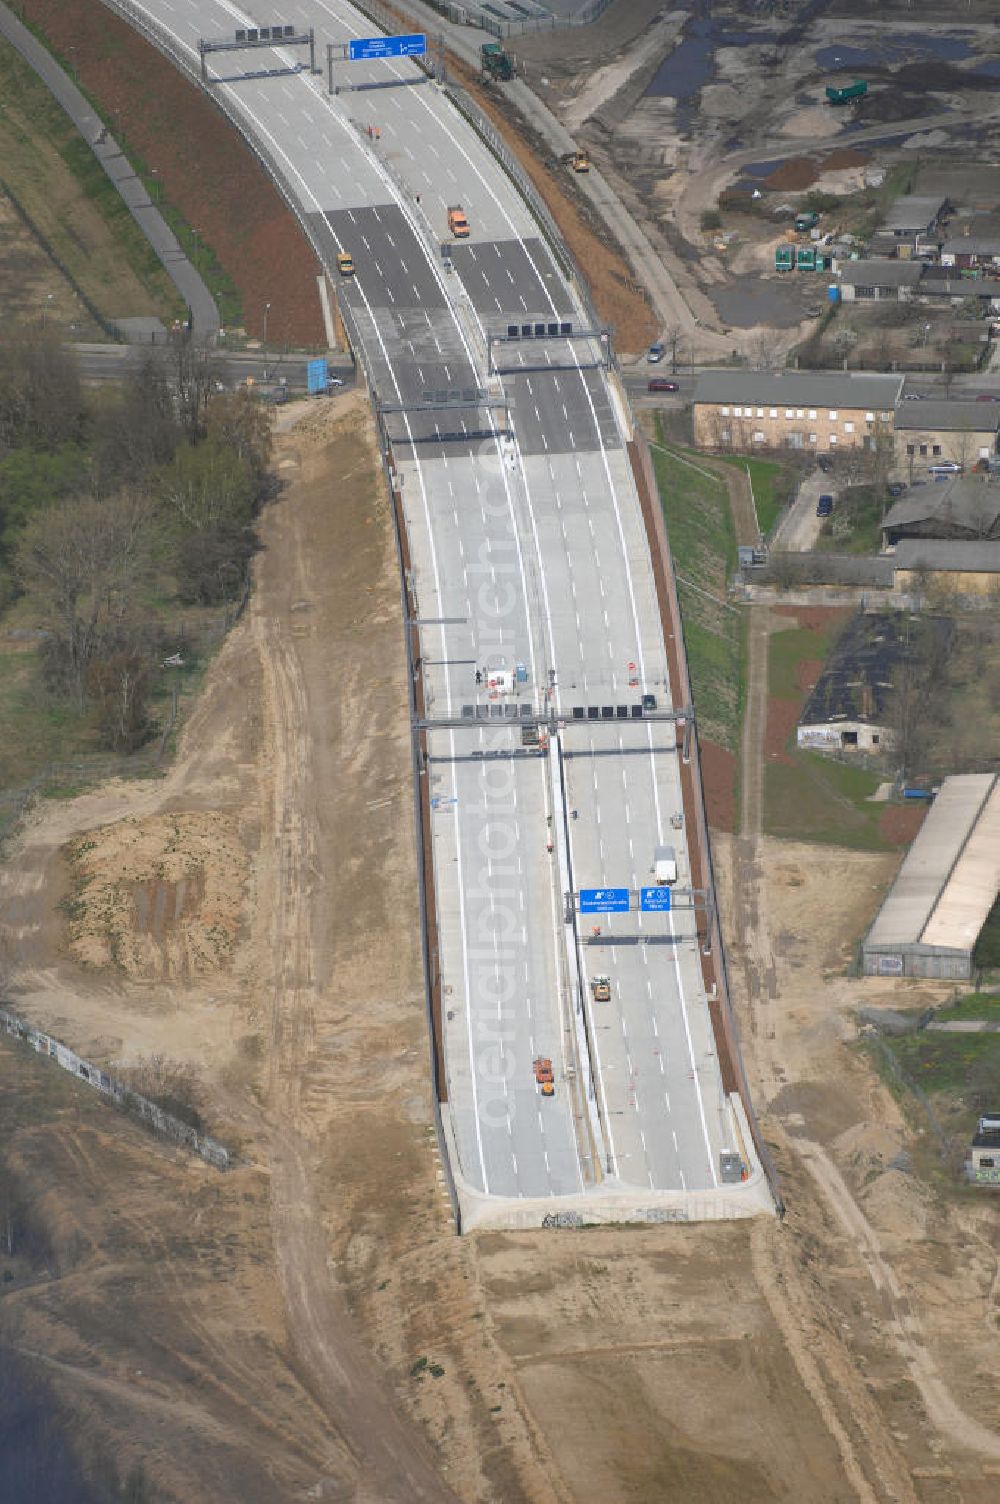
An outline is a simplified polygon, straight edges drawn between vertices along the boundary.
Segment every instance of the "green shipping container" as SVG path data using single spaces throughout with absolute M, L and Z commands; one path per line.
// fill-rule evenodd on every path
M 825 90 L 827 101 L 834 105 L 840 105 L 865 96 L 869 86 L 867 81 L 859 80 L 854 80 L 851 85 L 841 88 L 827 86 Z

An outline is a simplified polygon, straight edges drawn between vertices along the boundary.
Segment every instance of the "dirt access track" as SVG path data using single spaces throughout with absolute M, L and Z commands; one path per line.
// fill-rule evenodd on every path
M 173 769 L 161 783 L 118 784 L 37 810 L 0 873 L 3 958 L 13 1007 L 116 1070 L 152 1060 L 190 1074 L 206 1126 L 240 1156 L 227 1176 L 162 1145 L 46 1064 L 0 1043 L 0 1118 L 6 1159 L 52 1249 L 45 1258 L 15 1258 L 0 1303 L 0 1340 L 45 1382 L 85 1456 L 111 1451 L 123 1471 L 140 1460 L 156 1498 L 183 1504 L 285 1504 L 286 1500 L 651 1501 L 721 1504 L 802 1500 L 889 1500 L 982 1504 L 996 1498 L 1000 1467 L 973 1421 L 997 1367 L 996 1220 L 989 1204 L 950 1205 L 892 1166 L 908 1135 L 893 1103 L 846 1047 L 856 986 L 842 975 L 851 940 L 889 874 L 892 859 L 760 845 L 757 884 L 731 841 L 719 849 L 738 989 L 755 1000 L 748 1022 L 751 1073 L 785 1180 L 786 1222 L 455 1237 L 435 1148 L 419 948 L 399 587 L 391 525 L 367 409 L 352 396 L 281 409 L 277 461 L 288 488 L 264 517 L 255 595 L 209 673 Z M 733 904 L 729 872 L 758 897 L 754 915 Z

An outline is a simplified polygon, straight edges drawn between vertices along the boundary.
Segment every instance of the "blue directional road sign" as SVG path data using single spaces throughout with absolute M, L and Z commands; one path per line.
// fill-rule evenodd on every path
M 601 913 L 628 912 L 630 907 L 630 892 L 628 888 L 612 888 L 608 889 L 590 889 L 580 890 L 580 913 Z
M 413 34 L 409 35 L 387 36 L 353 39 L 349 43 L 349 61 L 358 61 L 409 56 L 424 56 L 427 51 L 427 39 L 425 34 Z
M 309 394 L 325 393 L 327 388 L 328 370 L 326 358 L 318 358 L 307 361 L 307 386 Z
M 671 910 L 671 889 L 667 886 L 656 886 L 640 889 L 640 910 L 647 912 L 665 912 Z

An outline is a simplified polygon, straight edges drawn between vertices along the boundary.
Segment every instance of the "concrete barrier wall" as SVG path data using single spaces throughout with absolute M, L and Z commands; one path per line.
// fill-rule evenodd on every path
M 0 1029 L 9 1036 L 55 1062 L 77 1080 L 106 1096 L 130 1115 L 145 1123 L 154 1131 L 191 1150 L 217 1169 L 224 1170 L 230 1167 L 231 1155 L 222 1144 L 162 1110 L 157 1104 L 135 1092 L 98 1066 L 78 1055 L 63 1043 L 32 1026 L 6 1010 L 0 1008 Z

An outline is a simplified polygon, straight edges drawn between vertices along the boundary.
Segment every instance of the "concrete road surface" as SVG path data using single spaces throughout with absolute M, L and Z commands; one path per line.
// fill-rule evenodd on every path
M 243 57 L 248 74 L 274 64 L 269 76 L 237 76 L 240 54 L 223 54 L 231 80 L 212 91 L 274 162 L 328 267 L 338 249 L 352 252 L 357 274 L 337 287 L 345 323 L 365 370 L 394 466 L 408 537 L 427 725 L 426 778 L 438 919 L 430 949 L 440 970 L 448 1104 L 443 1118 L 455 1177 L 466 1211 L 541 1220 L 555 1206 L 615 1207 L 614 1215 L 740 1215 L 762 1209 L 759 1171 L 733 1105 L 723 1093 L 697 951 L 694 915 L 681 898 L 669 916 L 616 915 L 595 936 L 577 913 L 578 888 L 647 885 L 655 846 L 666 838 L 678 847 L 682 887 L 690 887 L 685 832 L 670 826 L 681 800 L 674 724 L 632 718 L 645 693 L 670 712 L 666 656 L 647 541 L 624 439 L 628 424 L 580 305 L 504 171 L 443 93 L 408 61 L 335 65 L 335 96 L 289 51 Z M 243 17 L 218 0 L 145 0 L 144 7 L 196 63 L 198 36 L 226 36 Z M 318 55 L 373 28 L 338 0 L 291 0 L 281 20 L 316 27 Z M 750 1186 L 719 1186 L 719 1153 L 738 1142 L 746 1152 Z M 613 978 L 612 1003 L 595 1005 L 588 984 L 596 964 Z M 467 242 L 450 239 L 446 210 L 461 202 L 472 228 Z M 533 1068 L 538 1056 L 553 1063 L 556 1094 L 542 1095 Z

